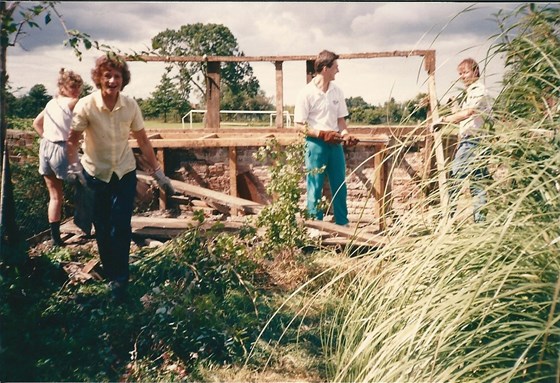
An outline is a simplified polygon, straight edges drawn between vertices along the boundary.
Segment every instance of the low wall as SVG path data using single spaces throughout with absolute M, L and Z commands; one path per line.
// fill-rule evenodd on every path
M 174 179 L 225 193 L 230 194 L 229 148 L 219 147 L 210 148 L 165 148 L 165 167 L 167 175 Z M 348 205 L 350 216 L 374 215 L 375 201 L 373 197 L 373 186 L 375 171 L 373 157 L 374 147 L 364 143 L 357 146 L 345 149 L 347 169 Z M 257 161 L 253 155 L 260 147 L 237 147 L 237 184 L 238 196 L 261 203 L 268 203 L 270 199 L 266 192 L 266 187 L 270 181 L 269 165 Z M 411 171 L 421 175 L 423 170 L 423 154 L 421 145 L 412 145 L 404 156 L 408 167 L 395 166 L 391 173 L 388 188 L 391 192 L 392 207 L 395 211 L 406 209 L 417 186 L 411 176 Z M 7 136 L 12 162 L 25 161 L 25 152 L 14 148 L 26 148 L 34 151 L 37 133 L 8 130 Z M 305 206 L 305 180 L 302 163 L 301 195 L 301 206 Z M 331 194 L 326 181 L 324 194 L 329 198 Z M 146 197 L 142 202 L 146 207 Z

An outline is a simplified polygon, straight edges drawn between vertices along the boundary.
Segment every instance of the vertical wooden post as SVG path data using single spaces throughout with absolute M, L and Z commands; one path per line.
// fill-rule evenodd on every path
M 234 197 L 238 197 L 237 180 L 237 147 L 229 147 L 229 162 L 230 184 L 230 195 Z M 238 209 L 231 207 L 231 216 L 238 215 Z
M 374 145 L 375 152 L 373 157 L 374 167 L 374 180 L 373 187 L 374 185 L 375 214 L 378 218 L 380 231 L 385 230 L 386 226 L 386 215 L 385 217 L 387 200 L 386 191 L 386 185 L 388 181 L 388 166 L 386 161 L 384 161 L 386 153 L 386 144 Z
M 449 197 L 447 187 L 444 149 L 442 139 L 442 131 L 440 130 L 433 132 L 433 149 L 435 150 L 435 154 L 437 166 L 440 201 L 442 208 L 446 210 L 449 205 Z M 435 72 L 436 64 L 435 51 L 430 51 L 424 56 L 425 62 L 425 68 L 428 73 L 428 86 L 430 102 L 431 121 L 437 120 L 439 118 L 438 103 L 436 95 Z M 425 150 L 427 151 L 426 156 L 430 156 L 429 160 L 425 163 L 431 168 L 431 148 L 426 145 Z M 425 172 L 428 176 L 432 173 L 430 168 L 429 171 Z
M 276 81 L 276 128 L 282 128 L 283 126 L 283 69 L 282 71 L 283 61 L 275 61 Z
M 314 66 L 315 61 L 313 60 L 306 60 L 306 83 L 309 83 L 312 79 L 314 75 L 315 71 Z
M 221 77 L 220 70 L 220 62 L 208 62 L 207 65 L 206 92 L 206 105 L 207 103 L 206 111 L 205 128 L 209 129 L 220 128 L 220 81 Z
M 165 191 L 161 188 L 159 188 L 159 206 L 160 210 L 164 210 L 167 209 L 167 195 Z M 165 175 L 165 164 L 164 149 L 162 148 L 160 149 L 156 149 L 156 156 L 158 161 L 161 165 L 161 168 Z

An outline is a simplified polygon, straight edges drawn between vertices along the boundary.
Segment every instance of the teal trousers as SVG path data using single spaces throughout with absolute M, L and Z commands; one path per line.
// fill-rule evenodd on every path
M 307 211 L 311 218 L 322 220 L 324 213 L 321 209 L 318 209 L 318 204 L 321 200 L 325 176 L 328 178 L 331 191 L 333 196 L 332 205 L 333 212 L 336 224 L 343 225 L 348 224 L 347 193 L 347 186 L 345 180 L 345 174 L 346 168 L 344 152 L 342 144 L 329 144 L 318 138 L 306 137 L 306 155 L 305 162 L 307 173 Z M 320 171 L 323 166 L 325 167 L 324 171 Z

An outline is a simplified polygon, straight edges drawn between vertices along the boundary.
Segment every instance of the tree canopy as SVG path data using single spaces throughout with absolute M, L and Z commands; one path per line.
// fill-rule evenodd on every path
M 182 26 L 177 30 L 168 29 L 152 37 L 152 49 L 159 55 L 185 56 L 244 56 L 235 37 L 226 26 L 218 24 L 208 24 L 197 23 Z M 249 107 L 256 110 L 269 109 L 270 103 L 266 99 L 258 81 L 249 62 L 229 62 L 221 64 L 222 94 L 221 104 L 223 109 L 239 109 Z M 205 85 L 207 62 L 188 62 L 186 63 L 174 63 L 169 66 L 169 70 L 174 68 L 178 71 L 174 78 L 178 86 L 179 91 L 187 100 L 192 96 L 198 96 L 201 101 L 205 103 Z

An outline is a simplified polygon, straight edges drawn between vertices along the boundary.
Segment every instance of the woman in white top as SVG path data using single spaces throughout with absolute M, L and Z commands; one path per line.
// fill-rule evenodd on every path
M 49 193 L 48 216 L 53 244 L 57 246 L 63 245 L 60 235 L 60 226 L 63 197 L 63 181 L 67 176 L 68 162 L 66 152 L 66 145 L 71 126 L 73 110 L 81 93 L 83 81 L 80 75 L 62 68 L 59 72 L 58 85 L 58 94 L 48 102 L 45 108 L 33 121 L 33 126 L 41 138 L 39 153 L 39 173 L 43 176 Z

